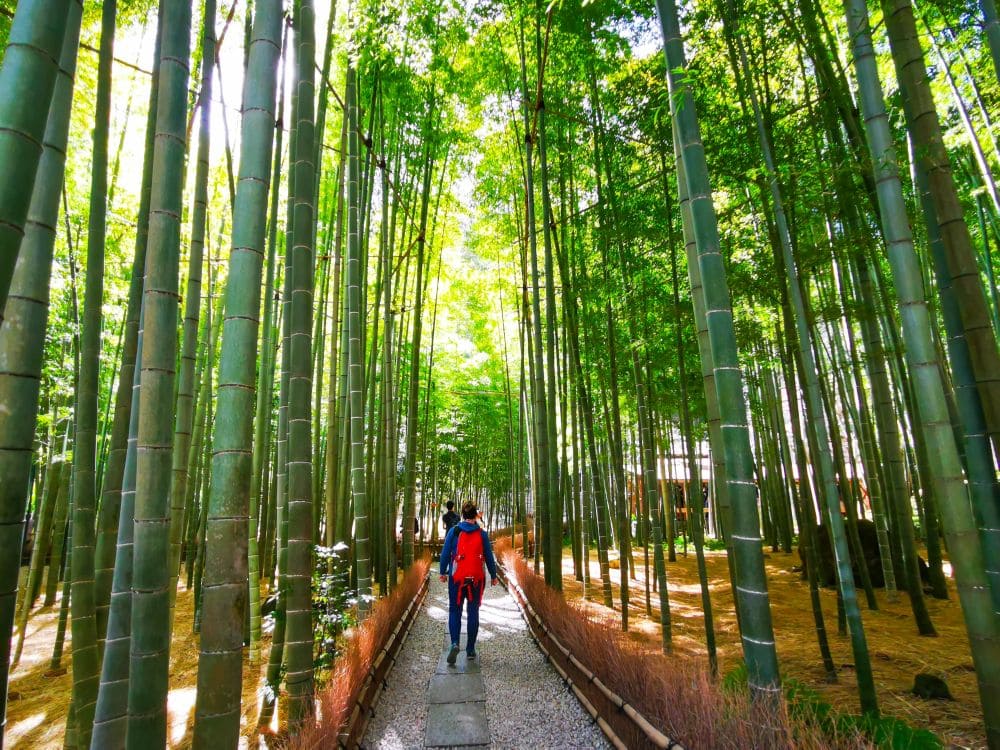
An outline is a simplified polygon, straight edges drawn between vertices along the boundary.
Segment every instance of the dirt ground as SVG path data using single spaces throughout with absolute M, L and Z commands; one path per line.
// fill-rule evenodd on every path
M 876 590 L 879 611 L 868 611 L 861 593 L 863 619 L 882 713 L 902 718 L 911 725 L 935 731 L 950 748 L 980 748 L 986 745 L 976 680 L 961 611 L 952 580 L 949 601 L 926 598 L 938 637 L 920 637 L 914 625 L 907 596 L 900 592 L 895 602 L 888 602 L 885 590 Z M 816 689 L 837 709 L 850 713 L 859 713 L 853 658 L 848 637 L 837 633 L 836 593 L 832 588 L 820 591 L 830 645 L 838 673 L 838 683 L 827 684 L 817 645 L 808 585 L 792 567 L 799 565 L 798 554 L 766 552 L 765 556 L 778 655 L 783 677 L 792 677 Z M 695 554 L 692 548 L 685 559 L 678 548 L 677 563 L 668 563 L 667 569 L 674 650 L 707 656 Z M 706 553 L 721 675 L 726 673 L 742 659 L 725 556 L 721 551 Z M 630 582 L 630 634 L 637 640 L 659 649 L 660 639 L 658 592 L 650 593 L 650 614 L 647 614 L 642 550 L 635 550 L 637 580 Z M 620 622 L 619 569 L 611 569 L 616 611 L 610 612 L 603 606 L 596 552 L 592 551 L 590 567 L 594 582 L 587 588 L 587 610 L 595 617 Z M 921 671 L 944 677 L 956 701 L 923 700 L 910 693 L 914 676 Z M 563 561 L 564 587 L 567 597 L 582 600 L 583 584 L 574 579 L 572 557 L 567 549 Z M 650 551 L 650 579 L 654 578 Z
M 54 606 L 35 610 L 29 620 L 23 653 L 19 665 L 11 672 L 5 741 L 6 748 L 54 749 L 62 747 L 67 713 L 72 688 L 70 635 L 68 631 L 61 665 L 68 670 L 60 676 L 47 677 L 57 629 L 59 601 Z M 190 747 L 193 729 L 199 648 L 199 637 L 192 632 L 193 610 L 193 594 L 182 585 L 178 590 L 176 618 L 170 657 L 170 691 L 168 697 L 168 748 Z M 263 679 L 263 667 L 251 667 L 245 657 L 244 662 L 243 712 L 242 723 L 246 737 L 256 722 Z M 262 663 L 266 666 L 271 636 L 264 634 Z M 245 738 L 240 747 L 248 746 Z M 250 675 L 257 675 L 257 679 L 248 679 Z

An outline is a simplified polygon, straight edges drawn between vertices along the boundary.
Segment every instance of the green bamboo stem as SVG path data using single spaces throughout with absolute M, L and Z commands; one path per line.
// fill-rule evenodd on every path
M 68 480 L 64 462 L 52 460 L 47 470 L 48 477 L 39 512 L 28 575 L 25 585 L 25 593 L 22 599 L 18 620 L 18 633 L 17 644 L 10 664 L 15 667 L 19 662 L 22 651 L 30 611 L 37 596 L 36 591 L 39 587 L 45 556 L 48 550 L 57 496 L 61 493 L 61 481 Z M 54 566 L 58 571 L 59 561 L 53 558 L 50 568 Z
M 313 633 L 310 589 L 313 566 L 312 541 L 312 449 L 311 418 L 312 306 L 314 271 L 313 243 L 315 220 L 315 167 L 313 163 L 315 16 L 312 0 L 295 0 L 296 57 L 296 90 L 294 164 L 291 174 L 294 186 L 292 245 L 288 247 L 291 282 L 290 323 L 290 357 L 288 413 L 288 563 L 284 584 L 287 589 L 287 614 L 285 653 L 287 660 L 288 717 L 290 732 L 295 733 L 312 710 L 313 682 Z
M 153 67 L 151 79 L 146 127 L 139 209 L 136 221 L 135 249 L 130 280 L 124 335 L 113 424 L 101 492 L 95 555 L 95 602 L 99 643 L 104 641 L 110 617 L 110 601 L 116 566 L 124 473 L 130 430 L 137 357 L 148 233 L 148 221 L 156 124 L 156 108 L 160 62 L 160 11 L 158 15 Z
M 76 419 L 73 458 L 74 497 L 71 613 L 73 676 L 73 701 L 80 745 L 86 747 L 90 742 L 99 682 L 100 662 L 96 617 L 95 568 L 95 528 L 97 505 L 97 479 L 96 475 L 101 339 L 103 308 L 107 195 L 108 149 L 113 55 L 117 0 L 106 0 L 102 6 L 101 38 L 96 103 L 88 236 L 86 281 L 75 415 Z
M 916 27 L 910 3 L 896 2 L 892 13 L 887 12 L 898 76 L 907 83 L 904 111 L 913 131 L 912 170 L 928 235 L 928 242 L 941 303 L 941 312 L 945 327 L 955 398 L 961 425 L 960 433 L 970 494 L 982 538 L 987 575 L 990 579 L 994 611 L 1000 613 L 1000 523 L 996 500 L 1000 495 L 992 461 L 984 409 L 975 376 L 976 352 L 980 350 L 966 333 L 962 315 L 980 313 L 990 334 L 988 343 L 996 348 L 989 322 L 990 314 L 978 276 L 978 267 L 971 246 L 971 238 L 965 223 L 944 233 L 944 227 L 957 222 L 949 190 L 955 192 L 943 147 L 929 147 L 927 155 L 917 147 L 916 134 L 928 111 L 926 84 L 916 76 L 926 75 L 918 40 L 914 48 Z M 957 285 L 954 271 L 955 244 L 971 253 L 972 274 L 966 273 L 963 285 Z M 935 144 L 940 140 L 940 127 L 922 127 L 923 135 Z M 931 170 L 939 172 L 935 186 L 929 178 Z
M 134 507 L 141 370 L 135 366 L 142 358 L 145 264 L 148 235 L 161 54 L 163 8 L 159 9 L 146 131 L 141 193 L 124 347 L 112 439 L 98 525 L 95 566 L 95 579 L 98 627 L 104 646 L 91 743 L 95 748 L 124 746 L 127 727 L 134 532 Z
M 7 168 L 0 191 L 0 324 L 4 319 L 6 302 L 25 228 L 39 165 L 43 152 L 50 106 L 60 70 L 73 66 L 63 66 L 61 52 L 68 29 L 74 35 L 70 23 L 76 2 L 58 0 L 55 4 L 41 0 L 19 3 L 10 28 L 7 46 L 0 69 L 0 161 Z
M 970 352 L 971 372 L 980 397 L 981 409 L 992 440 L 1000 446 L 1000 357 L 990 309 L 983 286 L 976 254 L 955 183 L 931 89 L 911 0 L 883 0 L 882 5 L 897 75 L 903 95 L 904 112 L 914 147 L 915 160 L 924 175 L 926 197 L 932 220 L 936 220 L 938 234 L 955 291 L 962 303 L 957 306 L 959 328 L 951 336 L 961 333 Z
M 979 0 L 979 5 L 984 17 L 984 31 L 987 39 L 995 74 L 1000 80 L 1000 22 L 994 0 Z
M 632 348 L 632 361 L 637 391 L 637 406 L 641 436 L 641 463 L 646 509 L 660 507 L 658 493 L 653 439 L 648 408 L 649 395 L 648 386 L 643 377 L 638 352 Z M 656 517 L 652 526 L 652 534 L 654 549 L 654 563 L 659 599 L 659 618 L 661 626 L 661 646 L 664 653 L 669 653 L 673 650 L 668 586 L 664 561 L 662 525 L 660 518 Z M 642 545 L 648 549 L 648 540 Z M 650 579 L 647 570 L 646 580 Z
M 53 652 L 49 666 L 49 673 L 63 673 L 61 662 L 66 633 L 71 595 L 71 577 L 66 575 L 63 586 L 55 641 L 54 640 Z M 67 550 L 66 570 L 71 568 L 72 549 L 71 545 Z M 72 531 L 72 516 L 69 517 L 67 534 L 70 535 Z M 72 506 L 72 497 L 68 505 Z M 72 485 L 68 480 L 66 486 Z M 67 728 L 69 725 L 69 720 L 67 720 Z
M 11 636 L 15 616 L 25 515 L 39 396 L 43 349 L 49 304 L 49 284 L 65 162 L 82 2 L 60 2 L 57 10 L 48 2 L 19 2 L 8 40 L 10 45 L 0 69 L 0 154 L 0 163 L 11 166 L 0 188 L 0 221 L 0 291 L 0 383 L 0 645 L 0 721 L 5 722 Z M 31 141 L 24 141 L 11 126 L 33 134 Z
M 233 232 L 219 368 L 214 439 L 206 533 L 211 552 L 206 558 L 202 583 L 202 618 L 197 701 L 195 711 L 194 748 L 236 745 L 239 741 L 242 675 L 243 618 L 238 615 L 246 610 L 248 591 L 247 559 L 253 426 L 260 296 L 267 225 L 259 218 L 266 216 L 274 133 L 278 61 L 281 49 L 281 3 L 277 0 L 266 0 L 257 4 L 243 97 L 243 122 L 239 175 L 234 212 Z
M 553 229 L 554 221 L 552 206 L 547 152 L 546 113 L 543 98 L 543 64 L 541 36 L 541 16 L 536 24 L 536 50 L 539 79 L 537 95 L 537 131 L 540 175 L 543 209 L 543 250 L 545 281 L 545 376 L 546 393 L 545 427 L 548 433 L 547 443 L 549 447 L 548 476 L 549 497 L 547 518 L 548 522 L 544 541 L 546 545 L 545 570 L 549 585 L 557 591 L 562 590 L 562 570 L 563 512 L 558 478 L 566 473 L 559 469 L 556 443 L 558 439 L 557 425 L 556 364 L 556 311 L 553 251 L 553 243 L 556 239 Z M 627 589 L 623 575 L 623 591 Z
M 203 13 L 201 55 L 202 77 L 199 97 L 200 117 L 187 284 L 181 339 L 180 367 L 178 375 L 172 468 L 170 516 L 170 582 L 169 587 L 171 628 L 173 623 L 184 520 L 186 491 L 189 478 L 189 456 L 194 420 L 195 368 L 201 300 L 201 289 L 208 204 L 208 183 L 211 115 L 212 111 L 212 82 L 217 45 L 215 35 L 216 0 L 205 0 Z
M 926 439 L 935 492 L 939 503 L 977 674 L 989 745 L 1000 746 L 1000 635 L 992 607 L 989 580 L 986 575 L 982 549 L 965 486 L 948 414 L 919 270 L 910 234 L 883 96 L 872 45 L 867 8 L 862 0 L 845 0 L 845 9 L 873 166 L 876 174 L 881 218 L 901 312 L 907 359 L 920 401 L 920 427 Z
M 292 215 L 294 208 L 294 176 L 290 169 L 288 185 L 288 206 L 285 239 L 286 248 L 281 301 L 281 378 L 279 386 L 279 402 L 275 451 L 274 485 L 275 489 L 275 541 L 276 569 L 278 581 L 274 631 L 265 678 L 264 692 L 258 726 L 263 728 L 270 725 L 278 700 L 285 656 L 288 592 L 286 582 L 288 559 L 288 483 L 287 472 L 288 450 L 288 404 L 290 377 L 291 287 L 292 280 L 287 250 L 293 241 Z M 297 121 L 297 87 L 293 87 L 291 98 L 292 120 Z M 290 134 L 291 154 L 295 154 L 296 131 L 293 127 Z
M 736 590 L 744 655 L 747 664 L 750 689 L 755 698 L 771 703 L 780 695 L 778 668 L 760 537 L 759 517 L 753 480 L 753 457 L 750 451 L 741 373 L 738 360 L 728 285 L 720 251 L 717 222 L 693 97 L 683 75 L 686 66 L 676 7 L 674 0 L 656 0 L 663 32 L 673 119 L 680 139 L 680 149 L 685 169 L 692 218 L 705 299 L 705 306 L 725 451 L 727 481 L 732 513 L 732 541 L 736 565 Z
M 43 606 L 51 606 L 55 601 L 62 570 L 63 558 L 66 550 L 68 510 L 70 492 L 68 486 L 70 477 L 62 476 L 60 480 L 59 490 L 56 500 L 50 561 L 46 577 L 45 594 Z
M 524 159 L 524 225 L 527 236 L 527 258 L 530 263 L 531 275 L 526 292 L 530 292 L 530 327 L 531 338 L 528 348 L 530 358 L 531 412 L 534 424 L 529 433 L 533 446 L 536 510 L 536 534 L 535 543 L 536 561 L 541 554 L 546 563 L 544 573 L 546 582 L 552 585 L 553 568 L 557 565 L 551 555 L 553 548 L 548 538 L 551 528 L 549 521 L 550 506 L 554 492 L 551 483 L 553 473 L 550 468 L 554 446 L 550 445 L 548 410 L 555 405 L 545 403 L 547 391 L 545 380 L 541 301 L 541 290 L 538 257 L 538 229 L 536 219 L 535 174 L 535 150 L 537 146 L 537 135 L 534 131 L 531 115 L 536 112 L 540 102 L 539 96 L 528 90 L 523 17 L 520 21 L 518 47 L 522 99 L 532 105 L 522 107 L 525 152 Z
M 260 380 L 256 399 L 252 463 L 248 549 L 248 559 L 250 626 L 249 658 L 252 665 L 260 662 L 261 618 L 260 593 L 261 559 L 258 537 L 260 523 L 257 508 L 268 509 L 267 496 L 261 494 L 264 484 L 265 462 L 270 452 L 271 410 L 275 369 L 274 317 L 276 304 L 275 295 L 277 232 L 282 155 L 284 112 L 284 76 L 277 97 L 276 134 L 273 146 L 274 159 L 271 169 L 270 203 L 268 225 L 266 272 L 264 287 Z M 285 48 L 285 38 L 283 34 L 279 59 Z M 263 520 L 267 521 L 266 511 Z
M 194 617 L 191 630 L 195 633 L 200 633 L 204 613 L 203 602 L 203 580 L 207 554 L 207 523 L 212 487 L 211 482 L 212 440 L 210 434 L 206 439 L 202 451 L 202 470 L 200 479 L 201 483 L 199 490 L 200 501 L 198 522 L 196 528 L 194 545 L 196 549 L 196 557 L 194 563 L 192 590 L 194 598 Z M 211 425 L 214 414 L 211 401 L 206 411 L 207 424 Z
M 416 238 L 417 252 L 415 260 L 417 268 L 414 290 L 413 317 L 407 392 L 405 461 L 403 478 L 404 490 L 402 517 L 402 563 L 405 570 L 414 562 L 414 520 L 416 516 L 416 502 L 419 407 L 420 370 L 424 296 L 424 274 L 426 263 L 426 241 L 433 163 L 433 156 L 430 143 L 424 143 L 423 154 L 421 200 L 419 232 Z M 434 102 L 432 96 L 426 126 L 432 121 Z
M 141 370 L 133 367 L 132 394 L 130 406 L 128 438 L 123 463 L 116 550 L 107 619 L 107 625 L 91 742 L 91 748 L 122 747 L 126 743 L 130 653 L 132 632 L 132 588 L 134 553 L 134 520 L 138 426 L 141 391 Z M 136 362 L 141 361 L 143 346 L 142 314 L 140 310 L 140 326 L 137 333 Z
M 348 334 L 348 389 L 351 413 L 349 438 L 350 442 L 350 471 L 351 493 L 354 510 L 354 535 L 359 617 L 364 618 L 370 610 L 372 596 L 369 515 L 365 478 L 363 401 L 364 383 L 361 344 L 361 319 L 364 313 L 361 285 L 361 270 L 362 262 L 359 229 L 359 154 L 356 70 L 348 66 L 346 88 L 348 157 L 347 164 L 347 274 L 346 322 Z M 404 539 L 406 529 L 404 512 Z M 409 530 L 412 536 L 412 524 Z
M 139 408 L 134 529 L 134 558 L 128 706 L 127 748 L 160 746 L 166 743 L 166 700 L 168 687 L 170 583 L 169 495 L 173 432 L 172 410 L 176 367 L 180 221 L 182 210 L 183 173 L 192 7 L 184 2 L 164 4 L 162 50 L 158 100 L 146 272 L 143 306 L 145 344 L 140 362 L 142 396 Z

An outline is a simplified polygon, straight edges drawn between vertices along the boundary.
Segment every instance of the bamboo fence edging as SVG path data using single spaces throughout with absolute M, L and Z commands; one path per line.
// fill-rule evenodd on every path
M 365 731 L 386 683 L 386 677 L 394 665 L 397 657 L 407 637 L 429 587 L 429 573 L 423 580 L 418 590 L 374 660 L 358 693 L 350 718 L 338 737 L 338 745 L 342 748 L 358 748 Z
M 620 725 L 626 721 L 631 723 L 647 740 L 650 747 L 666 750 L 685 750 L 681 744 L 673 740 L 656 728 L 634 707 L 608 687 L 563 645 L 548 628 L 531 605 L 519 584 L 509 576 L 503 566 L 499 565 L 502 583 L 513 593 L 533 638 L 547 659 L 613 745 L 621 750 L 629 747 L 622 740 L 613 726 L 612 722 Z M 605 704 L 605 714 L 581 690 L 580 684 L 591 684 L 604 699 L 598 702 Z M 548 641 L 552 650 L 561 654 L 563 663 L 547 648 L 544 641 Z

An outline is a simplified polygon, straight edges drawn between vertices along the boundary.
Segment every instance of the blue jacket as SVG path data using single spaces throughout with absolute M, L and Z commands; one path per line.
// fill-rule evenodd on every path
M 446 535 L 440 559 L 440 575 L 449 575 L 453 558 L 457 550 L 458 534 L 462 531 L 473 531 L 479 529 L 482 536 L 484 556 L 486 564 L 492 580 L 497 578 L 496 564 L 491 545 L 487 532 L 481 529 L 473 522 L 464 520 L 457 525 L 451 528 Z

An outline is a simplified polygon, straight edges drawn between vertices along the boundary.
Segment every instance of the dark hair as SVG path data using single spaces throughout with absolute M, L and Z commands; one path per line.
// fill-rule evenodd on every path
M 454 502 L 450 500 L 448 501 L 447 501 L 445 505 L 448 510 L 452 510 L 454 507 Z
M 477 516 L 477 507 L 474 501 L 466 501 L 462 507 L 462 517 L 465 519 L 475 519 Z

